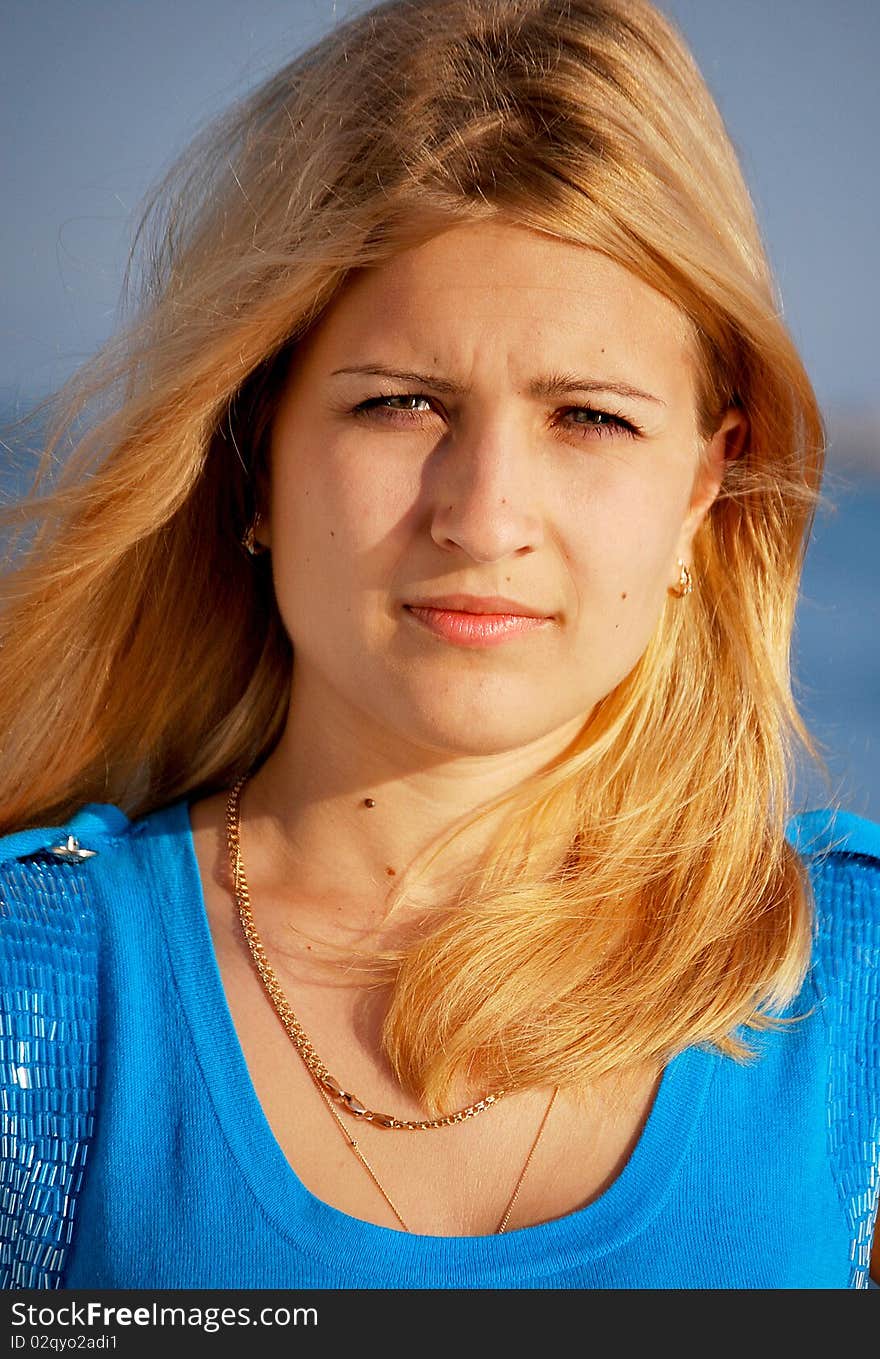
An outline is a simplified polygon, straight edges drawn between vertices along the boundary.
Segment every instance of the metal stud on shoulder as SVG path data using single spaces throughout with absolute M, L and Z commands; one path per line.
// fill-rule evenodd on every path
M 59 861 L 79 863 L 95 856 L 98 852 L 82 846 L 77 838 L 70 833 L 67 838 L 66 843 L 49 847 L 46 851 Z

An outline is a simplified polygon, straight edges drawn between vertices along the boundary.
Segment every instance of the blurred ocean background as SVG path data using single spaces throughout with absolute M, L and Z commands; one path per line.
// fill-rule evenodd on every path
M 876 131 L 880 123 L 880 2 L 871 0 L 659 0 L 689 42 L 718 103 L 741 158 L 779 285 L 784 313 L 804 356 L 829 422 L 830 445 L 824 507 L 817 516 L 806 565 L 793 648 L 796 696 L 831 770 L 831 795 L 852 810 L 880 822 L 880 345 L 880 272 L 876 265 L 880 178 L 876 172 Z M 4 80 L 0 86 L 0 116 L 7 131 L 3 160 L 5 192 L 0 230 L 0 422 L 11 449 L 0 448 L 0 494 L 10 495 L 17 480 L 8 422 L 65 379 L 116 328 L 121 280 L 138 208 L 148 189 L 205 122 L 345 16 L 368 5 L 335 0 L 154 0 L 148 5 L 106 0 L 41 0 L 40 5 L 14 2 L 4 6 Z M 828 793 L 811 770 L 803 770 L 797 790 L 801 807 L 826 805 Z
M 810 730 L 819 743 L 833 779 L 831 794 L 851 810 L 880 822 L 880 548 L 880 479 L 856 463 L 844 476 L 833 456 L 826 496 L 834 505 L 818 513 L 807 557 L 798 609 L 792 656 L 795 695 Z M 828 796 L 812 771 L 802 770 L 798 786 L 802 806 L 826 805 Z

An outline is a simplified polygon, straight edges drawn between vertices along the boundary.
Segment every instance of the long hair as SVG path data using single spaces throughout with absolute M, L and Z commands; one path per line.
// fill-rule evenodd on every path
M 393 960 L 384 1044 L 399 1078 L 435 1108 L 461 1075 L 506 1087 L 548 1081 L 578 1087 L 599 1074 L 705 1042 L 740 1061 L 750 1056 L 745 1031 L 784 1022 L 777 1013 L 798 994 L 809 959 L 813 905 L 805 866 L 784 839 L 798 743 L 819 759 L 791 694 L 789 651 L 802 563 L 819 495 L 825 437 L 813 390 L 783 322 L 750 199 L 722 120 L 680 35 L 646 0 L 389 0 L 350 17 L 203 132 L 148 201 L 131 255 L 144 257 L 131 314 L 115 338 L 58 392 L 34 493 L 3 516 L 31 537 L 5 573 L 0 644 L 0 830 L 62 821 L 86 801 L 115 802 L 134 818 L 173 800 L 219 791 L 266 758 L 281 734 L 290 699 L 294 651 L 278 616 L 267 559 L 251 560 L 239 545 L 265 471 L 273 414 L 296 349 L 347 277 L 455 224 L 498 218 L 604 252 L 674 301 L 689 320 L 700 355 L 697 414 L 706 440 L 731 404 L 747 414 L 750 435 L 692 543 L 697 590 L 684 605 L 669 599 L 640 662 L 594 709 L 577 739 L 557 759 L 471 820 L 506 803 L 503 829 L 463 891 Z

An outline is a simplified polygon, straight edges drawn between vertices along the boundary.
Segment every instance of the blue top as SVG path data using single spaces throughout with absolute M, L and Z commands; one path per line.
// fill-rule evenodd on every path
M 434 1238 L 359 1221 L 312 1195 L 288 1163 L 258 1102 L 226 999 L 211 938 L 185 800 L 132 822 L 115 806 L 91 804 L 63 827 L 33 829 L 0 838 L 0 1093 L 4 1123 L 0 1162 L 0 1282 L 11 1288 L 867 1288 L 870 1245 L 880 1186 L 880 826 L 846 812 L 812 811 L 790 821 L 787 836 L 807 859 L 818 905 L 813 967 L 789 1013 L 813 1012 L 790 1029 L 749 1036 L 762 1055 L 746 1066 L 698 1047 L 685 1049 L 667 1065 L 643 1132 L 619 1177 L 595 1201 L 559 1219 L 496 1236 Z

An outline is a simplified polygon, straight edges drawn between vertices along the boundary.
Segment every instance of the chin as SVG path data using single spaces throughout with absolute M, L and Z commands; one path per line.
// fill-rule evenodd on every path
M 437 752 L 452 758 L 474 758 L 500 756 L 528 747 L 548 733 L 542 732 L 513 733 L 509 731 L 505 733 L 471 733 L 439 731 L 435 729 L 422 743 Z
M 550 735 L 565 719 L 555 724 L 536 699 L 524 711 L 523 704 L 511 701 L 507 705 L 500 697 L 485 706 L 473 700 L 473 696 L 463 694 L 450 705 L 419 704 L 410 710 L 410 720 L 403 720 L 403 712 L 397 711 L 395 726 L 404 739 L 452 757 L 474 757 L 499 755 L 527 747 Z

